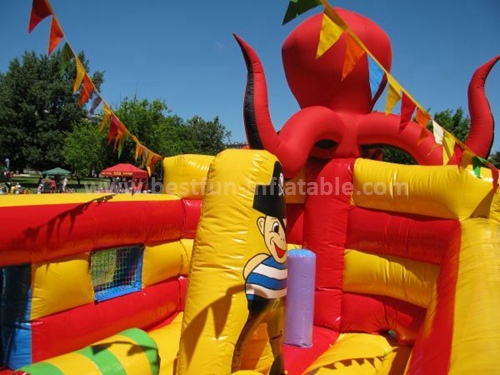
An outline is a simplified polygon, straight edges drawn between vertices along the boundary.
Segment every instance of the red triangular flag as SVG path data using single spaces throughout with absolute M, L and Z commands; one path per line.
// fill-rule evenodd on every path
M 44 19 L 52 14 L 53 14 L 51 7 L 47 0 L 33 0 L 31 14 L 29 24 L 29 30 L 28 28 L 29 33 Z
M 110 144 L 113 138 L 118 131 L 119 124 L 119 120 L 113 113 L 111 116 L 111 121 L 108 134 L 108 145 Z
M 400 128 L 404 128 L 408 123 L 410 121 L 414 111 L 416 107 L 416 105 L 407 94 L 403 92 L 401 107 L 400 124 Z
M 48 55 L 50 56 L 53 51 L 57 46 L 61 40 L 64 36 L 63 32 L 57 19 L 53 14 L 51 25 L 49 40 Z
M 89 76 L 86 73 L 83 80 L 83 86 L 81 94 L 79 103 L 81 107 L 85 102 L 87 102 L 90 97 L 91 94 L 94 90 L 94 85 L 92 81 Z

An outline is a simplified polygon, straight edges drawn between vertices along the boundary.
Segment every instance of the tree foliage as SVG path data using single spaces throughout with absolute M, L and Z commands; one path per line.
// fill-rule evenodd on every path
M 73 94 L 73 86 L 76 72 L 74 61 L 63 70 L 61 62 L 61 52 L 57 51 L 49 57 L 45 55 L 37 55 L 33 52 L 26 52 L 21 59 L 15 58 L 10 64 L 7 72 L 1 75 L 0 86 L 0 157 L 10 157 L 12 169 L 21 170 L 27 167 L 41 170 L 61 165 L 64 160 L 63 155 L 63 147 L 66 134 L 72 131 L 74 126 L 85 118 L 86 111 L 78 106 L 79 93 Z M 102 82 L 103 73 L 97 72 L 92 79 L 98 89 Z M 88 62 L 82 52 L 78 56 L 88 70 Z
M 105 167 L 105 160 L 103 156 L 106 152 L 106 135 L 97 131 L 99 125 L 94 121 L 84 120 L 74 126 L 73 131 L 68 133 L 64 142 L 63 153 L 66 164 L 70 165 L 74 174 L 81 177 L 91 175 L 97 173 Z
M 138 163 L 135 159 L 135 142 L 130 139 L 126 140 L 119 154 L 114 147 L 114 142 L 108 145 L 106 129 L 99 135 L 98 131 L 103 115 L 90 118 L 86 109 L 79 106 L 80 92 L 73 94 L 76 68 L 73 60 L 66 66 L 63 62 L 61 51 L 57 51 L 49 57 L 31 52 L 26 52 L 21 59 L 16 58 L 12 61 L 6 73 L 0 73 L 0 160 L 10 157 L 12 170 L 21 170 L 28 167 L 37 170 L 43 170 L 57 166 L 66 167 L 82 177 L 93 171 L 98 172 L 103 168 L 121 162 Z M 215 154 L 223 150 L 230 137 L 230 133 L 220 122 L 217 116 L 210 122 L 198 116 L 185 120 L 171 113 L 165 102 L 159 99 L 151 101 L 135 98 L 131 99 L 125 98 L 113 111 L 126 127 L 148 149 L 165 157 L 184 153 Z M 103 72 L 95 72 L 91 78 L 98 91 L 104 79 Z M 88 72 L 89 63 L 85 58 L 84 54 L 80 52 L 79 57 Z

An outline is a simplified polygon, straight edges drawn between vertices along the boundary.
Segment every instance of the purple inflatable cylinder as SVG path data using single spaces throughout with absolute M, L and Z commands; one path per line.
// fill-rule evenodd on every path
M 285 314 L 285 332 L 284 343 L 287 344 L 302 347 L 312 347 L 314 304 L 315 279 L 316 265 L 316 256 L 312 251 L 304 249 L 295 249 L 288 252 L 288 268 L 287 291 Z

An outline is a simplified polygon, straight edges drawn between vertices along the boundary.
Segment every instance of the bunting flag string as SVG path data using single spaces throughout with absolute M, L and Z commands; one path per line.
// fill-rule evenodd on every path
M 432 124 L 436 147 L 443 146 L 443 165 L 447 165 L 452 158 L 457 162 L 458 166 L 464 168 L 474 163 L 489 168 L 492 172 L 494 189 L 497 190 L 499 171 L 490 162 L 475 155 L 471 149 L 438 124 L 432 117 L 396 80 L 380 63 L 354 32 L 348 26 L 327 0 L 318 0 L 324 7 L 322 23 L 316 57 L 319 58 L 331 48 L 340 38 L 343 34 L 347 34 L 346 50 L 342 75 L 342 81 L 351 72 L 360 58 L 366 55 L 368 60 L 369 78 L 372 97 L 376 95 L 385 77 L 387 79 L 388 85 L 385 114 L 389 115 L 397 103 L 401 100 L 401 128 L 406 127 L 416 109 L 415 120 L 422 128 L 418 143 L 420 143 L 429 136 L 428 126 Z M 307 0 L 291 0 L 285 18 L 287 22 L 308 10 L 316 6 L 316 2 Z M 473 167 L 476 174 L 479 169 Z M 291 19 L 289 12 L 294 13 Z
M 80 90 L 79 106 L 82 106 L 94 96 L 89 113 L 93 115 L 99 106 L 102 104 L 103 117 L 98 130 L 100 134 L 109 124 L 108 135 L 108 144 L 114 141 L 113 149 L 118 152 L 118 157 L 120 157 L 126 140 L 130 137 L 136 145 L 135 160 L 141 157 L 143 166 L 147 167 L 150 175 L 156 163 L 164 157 L 153 152 L 141 144 L 136 136 L 132 135 L 125 125 L 119 119 L 108 104 L 104 100 L 87 72 L 83 64 L 66 39 L 61 52 L 61 75 L 65 72 L 72 60 L 75 60 L 76 70 L 76 76 L 73 87 L 73 94 Z M 65 34 L 50 4 L 49 0 L 33 0 L 28 29 L 30 34 L 41 21 L 50 16 L 52 17 L 50 28 L 48 48 L 49 57 L 65 37 Z M 319 0 L 305 0 L 308 4 L 304 5 L 304 1 L 295 0 L 296 6 L 290 10 L 290 20 L 315 6 L 320 4 Z
M 385 76 L 385 74 L 383 70 L 377 62 L 369 55 L 367 55 L 368 59 L 369 77 L 371 91 L 372 97 L 375 97 Z
M 315 7 L 321 5 L 320 0 L 290 0 L 290 2 L 283 20 L 282 26 L 298 16 Z
M 348 33 L 347 38 L 347 44 L 346 55 L 344 61 L 342 76 L 342 80 L 344 80 L 354 68 L 361 57 L 365 55 L 365 52 L 353 38 Z
M 403 92 L 402 97 L 401 108 L 401 112 L 400 116 L 401 118 L 400 123 L 400 127 L 403 128 L 406 126 L 411 119 L 414 112 L 416 108 L 416 104 Z
M 50 56 L 54 50 L 60 42 L 64 36 L 64 34 L 58 21 L 54 14 L 52 18 L 50 30 L 49 40 L 48 55 Z
M 53 12 L 48 0 L 33 0 L 28 30 L 30 34 L 38 24 L 43 20 L 53 14 Z

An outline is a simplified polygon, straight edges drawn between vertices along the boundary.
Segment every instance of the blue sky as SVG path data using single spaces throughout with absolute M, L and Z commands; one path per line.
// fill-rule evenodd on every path
M 198 114 L 209 121 L 217 116 L 231 132 L 233 141 L 245 141 L 242 107 L 246 79 L 246 69 L 239 49 L 231 33 L 237 33 L 253 46 L 263 62 L 268 82 L 270 110 L 273 121 L 278 129 L 298 108 L 286 82 L 281 59 L 281 45 L 291 30 L 307 17 L 320 11 L 319 6 L 284 26 L 281 25 L 289 0 L 217 1 L 113 0 L 50 0 L 51 5 L 74 52 L 83 50 L 90 61 L 90 73 L 96 70 L 105 71 L 105 81 L 100 92 L 106 101 L 116 107 L 123 98 L 136 96 L 140 99 L 163 99 L 174 113 L 186 119 Z M 496 0 L 457 1 L 451 0 L 418 0 L 412 1 L 390 0 L 337 0 L 329 4 L 360 13 L 375 21 L 387 32 L 392 41 L 393 53 L 392 75 L 415 99 L 432 113 L 462 107 L 468 115 L 467 89 L 470 78 L 477 67 L 500 53 L 500 2 Z M 25 50 L 46 53 L 50 20 L 45 20 L 29 35 L 27 31 L 32 0 L 0 0 L 0 71 L 5 72 L 11 59 L 22 56 Z M 486 90 L 496 122 L 500 124 L 500 63 L 492 71 L 486 85 Z M 500 135 L 496 135 L 493 151 L 500 150 Z

